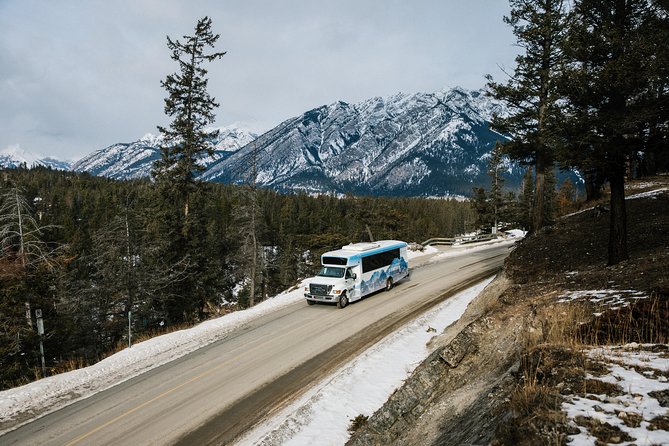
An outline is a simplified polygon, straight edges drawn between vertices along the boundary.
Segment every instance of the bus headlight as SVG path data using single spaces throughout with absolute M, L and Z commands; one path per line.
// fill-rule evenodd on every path
M 337 295 L 342 293 L 342 290 L 334 290 L 334 294 Z

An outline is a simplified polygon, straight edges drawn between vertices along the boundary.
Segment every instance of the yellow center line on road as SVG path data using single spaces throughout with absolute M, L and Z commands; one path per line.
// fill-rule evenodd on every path
M 218 370 L 239 358 L 239 354 L 202 373 L 170 389 L 135 407 L 121 414 L 99 426 L 65 444 L 65 446 L 72 446 L 79 443 L 92 435 L 109 426 L 135 412 L 183 387 L 200 379 Z M 291 336 L 295 332 L 303 329 L 303 324 L 293 329 L 284 332 L 279 337 Z M 248 354 L 267 345 L 261 341 L 259 344 L 249 349 L 244 349 L 243 354 Z M 244 345 L 234 349 L 236 350 L 243 349 Z M 311 322 L 317 322 L 315 320 Z
M 233 359 L 230 359 L 188 380 L 172 388 L 137 406 L 121 414 L 109 421 L 97 427 L 85 434 L 69 442 L 64 446 L 71 446 L 76 444 L 89 437 L 97 432 L 127 416 L 158 400 L 183 387 L 208 375 L 228 364 Z

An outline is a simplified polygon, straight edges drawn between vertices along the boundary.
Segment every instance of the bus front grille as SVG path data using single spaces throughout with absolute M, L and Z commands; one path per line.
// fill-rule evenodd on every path
M 310 293 L 313 295 L 318 295 L 323 296 L 328 295 L 332 288 L 332 285 L 312 284 L 310 284 Z

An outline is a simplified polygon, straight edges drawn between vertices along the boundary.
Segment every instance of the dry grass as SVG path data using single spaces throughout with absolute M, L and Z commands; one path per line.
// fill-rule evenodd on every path
M 586 355 L 585 350 L 594 345 L 616 345 L 633 342 L 642 343 L 666 343 L 669 326 L 669 300 L 657 293 L 649 299 L 636 302 L 617 310 L 607 310 L 599 317 L 593 316 L 592 304 L 572 303 L 545 307 L 537 312 L 531 330 L 527 330 L 519 360 L 518 385 L 510 397 L 509 408 L 511 419 L 498 428 L 494 444 L 543 445 L 565 445 L 569 436 L 578 432 L 568 421 L 561 409 L 564 395 L 602 395 L 613 397 L 625 394 L 620 386 L 586 377 L 602 375 L 608 372 L 608 367 Z M 634 440 L 618 428 L 587 418 L 578 418 L 577 424 L 586 428 L 602 443 L 617 443 Z M 630 413 L 623 421 L 630 426 L 637 426 L 643 420 Z M 654 428 L 666 429 L 669 418 L 660 417 L 654 420 Z
M 348 432 L 352 434 L 356 432 L 362 427 L 366 425 L 368 420 L 368 416 L 361 414 L 360 414 L 356 416 L 356 417 L 352 419 L 350 424 L 348 428 Z
M 587 429 L 590 434 L 596 437 L 600 444 L 618 444 L 624 442 L 634 441 L 637 440 L 626 433 L 620 430 L 619 428 L 608 423 L 603 423 L 595 419 L 588 417 L 577 416 L 575 420 L 576 424 Z
M 578 331 L 583 343 L 591 345 L 619 345 L 633 342 L 655 344 L 666 344 L 669 340 L 669 299 L 657 293 L 652 293 L 651 297 L 618 309 L 606 311 L 602 316 L 593 319 L 590 323 L 584 325 Z
M 134 334 L 131 341 L 133 346 L 145 341 L 161 335 L 167 334 L 190 328 L 192 328 L 193 324 L 182 323 L 184 324 L 176 324 L 162 329 L 148 330 L 141 333 L 136 336 Z M 126 339 L 118 341 L 115 348 L 105 354 L 100 360 L 119 352 L 127 348 L 128 348 L 128 342 L 126 337 Z

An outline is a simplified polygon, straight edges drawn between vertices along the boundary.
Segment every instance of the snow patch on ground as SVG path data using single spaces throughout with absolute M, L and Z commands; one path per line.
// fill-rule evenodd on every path
M 655 392 L 667 392 L 669 385 L 666 375 L 669 370 L 669 356 L 666 349 L 660 353 L 651 351 L 652 346 L 648 345 L 629 344 L 625 346 L 592 348 L 588 352 L 590 357 L 606 364 L 609 372 L 602 376 L 587 376 L 590 378 L 617 385 L 625 392 L 619 396 L 596 395 L 572 396 L 561 408 L 566 412 L 571 424 L 579 429 L 580 433 L 570 437 L 569 444 L 577 446 L 595 445 L 597 439 L 582 422 L 583 418 L 589 418 L 602 425 L 606 423 L 629 435 L 635 440 L 618 442 L 623 445 L 652 445 L 669 444 L 669 433 L 666 429 L 669 412 L 665 395 L 664 408 L 660 403 Z M 577 419 L 581 420 L 580 426 Z
M 634 290 L 602 289 L 603 290 L 589 290 L 567 291 L 558 297 L 558 303 L 572 302 L 581 300 L 585 300 L 596 305 L 609 307 L 612 309 L 617 309 L 621 307 L 627 307 L 634 301 L 649 298 L 648 294 L 640 291 Z
M 19 414 L 45 407 L 52 406 L 54 410 L 130 379 L 149 370 L 181 357 L 204 346 L 222 339 L 231 331 L 254 319 L 304 299 L 302 288 L 305 284 L 306 280 L 297 289 L 282 293 L 257 305 L 250 309 L 230 313 L 218 318 L 206 321 L 194 327 L 159 336 L 134 345 L 106 358 L 92 366 L 45 378 L 29 384 L 0 392 L 0 419 L 11 420 Z
M 626 197 L 626 199 L 631 200 L 629 199 L 651 198 L 656 199 L 658 196 L 668 191 L 669 191 L 669 188 L 665 187 L 645 192 L 632 195 Z
M 430 353 L 426 345 L 432 337 L 460 318 L 468 305 L 493 278 L 489 278 L 445 301 L 434 309 L 385 338 L 345 365 L 336 373 L 323 379 L 298 400 L 248 433 L 239 441 L 240 445 L 342 445 L 349 439 L 348 427 L 355 417 L 361 414 L 371 416 Z

